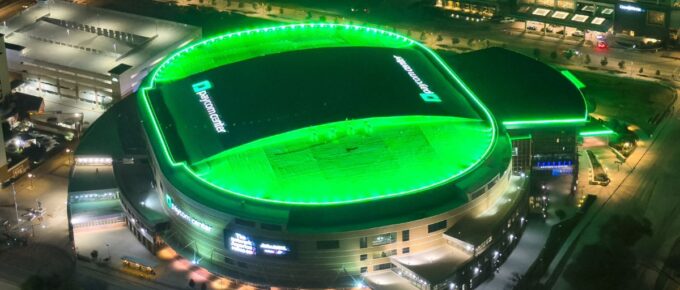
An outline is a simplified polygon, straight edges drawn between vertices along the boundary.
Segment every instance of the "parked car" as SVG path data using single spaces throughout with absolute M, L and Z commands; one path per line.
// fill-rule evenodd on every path
M 516 21 L 516 19 L 512 17 L 502 17 L 499 21 L 499 23 L 512 23 Z
M 535 26 L 527 26 L 526 29 L 529 30 L 533 31 L 537 31 L 537 27 Z
M 583 31 L 577 30 L 575 31 L 571 34 L 571 35 L 575 37 L 584 37 L 585 35 Z

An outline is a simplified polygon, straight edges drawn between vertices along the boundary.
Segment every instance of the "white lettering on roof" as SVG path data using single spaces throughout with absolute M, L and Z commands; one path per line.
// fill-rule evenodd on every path
M 199 98 L 199 102 L 202 103 L 206 111 L 207 112 L 216 132 L 221 133 L 228 133 L 228 130 L 226 129 L 226 125 L 222 120 L 217 111 L 207 91 L 208 90 L 197 91 L 196 93 Z
M 440 102 L 442 101 L 437 94 L 430 90 L 429 86 L 422 80 L 408 64 L 405 59 L 397 55 L 393 55 L 396 61 L 407 73 L 421 90 L 423 92 L 419 95 L 424 101 L 429 102 Z

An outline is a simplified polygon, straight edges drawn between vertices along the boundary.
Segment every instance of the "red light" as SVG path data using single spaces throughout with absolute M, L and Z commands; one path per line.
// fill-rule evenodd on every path
M 602 41 L 598 41 L 597 46 L 597 48 L 602 49 L 606 49 L 608 46 L 606 42 Z

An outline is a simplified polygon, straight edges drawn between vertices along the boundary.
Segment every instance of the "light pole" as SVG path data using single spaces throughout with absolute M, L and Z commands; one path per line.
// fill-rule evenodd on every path
M 33 188 L 33 179 L 34 175 L 32 173 L 28 173 L 28 176 L 27 174 L 29 181 L 29 187 L 28 187 L 31 191 Z
M 106 245 L 108 254 L 109 261 L 111 257 L 110 248 L 110 244 L 107 243 Z
M 18 205 L 16 199 L 16 191 L 14 185 L 14 183 L 12 183 L 12 189 L 14 200 L 15 210 L 17 226 L 19 224 L 20 220 L 18 214 Z
M 66 155 L 67 159 L 67 165 L 71 166 L 71 150 L 70 148 L 66 148 L 65 153 L 66 151 L 67 157 Z

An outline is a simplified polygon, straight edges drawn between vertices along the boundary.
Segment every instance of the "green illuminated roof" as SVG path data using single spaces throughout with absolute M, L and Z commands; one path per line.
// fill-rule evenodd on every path
M 498 141 L 499 131 L 493 116 L 452 70 L 433 52 L 418 42 L 390 32 L 360 26 L 325 24 L 297 24 L 225 34 L 190 45 L 164 60 L 150 76 L 140 92 L 140 110 L 149 139 L 165 175 L 179 189 L 198 200 L 209 200 L 214 206 L 223 208 L 232 202 L 221 198 L 285 206 L 340 205 L 403 196 L 447 186 L 471 173 L 488 158 Z M 447 190 L 459 196 L 448 200 L 465 200 L 465 189 Z M 481 172 L 492 176 L 498 173 L 494 167 Z
M 288 202 L 344 202 L 388 195 L 438 183 L 464 171 L 482 158 L 492 138 L 492 133 L 489 127 L 480 120 L 453 117 L 408 116 L 374 118 L 337 122 L 296 130 L 255 141 L 224 152 L 192 166 L 198 175 L 220 187 L 237 192 L 247 192 L 258 198 Z

